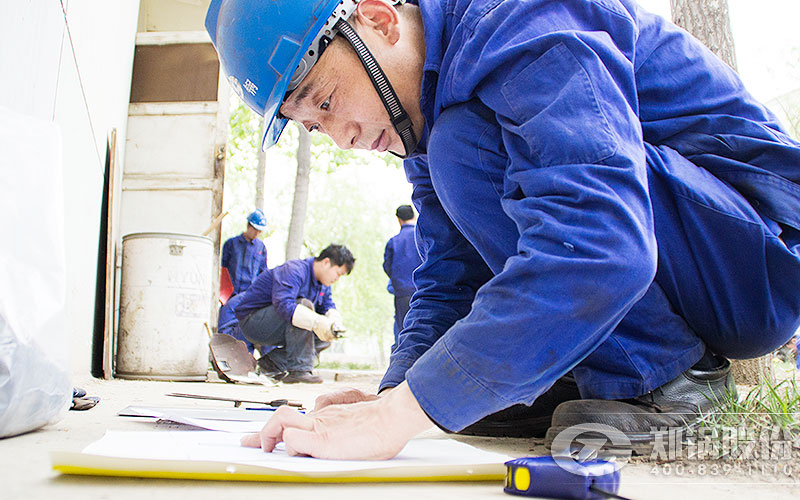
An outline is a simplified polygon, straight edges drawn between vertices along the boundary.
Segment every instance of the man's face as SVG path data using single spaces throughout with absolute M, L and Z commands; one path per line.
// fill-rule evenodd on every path
M 281 114 L 300 123 L 309 131 L 316 131 L 326 134 L 342 149 L 361 149 L 381 152 L 390 151 L 400 154 L 405 153 L 402 141 L 390 122 L 388 114 L 361 63 L 355 53 L 341 37 L 336 37 L 300 85 L 286 100 L 280 109 Z
M 251 241 L 257 238 L 261 233 L 262 232 L 251 225 L 248 224 L 248 226 L 245 232 L 245 237 L 250 241 Z
M 329 258 L 326 258 L 318 262 L 319 266 L 315 266 L 315 278 L 322 284 L 326 286 L 330 286 L 337 281 L 342 276 L 346 275 L 348 272 L 346 266 L 334 266 L 331 262 Z

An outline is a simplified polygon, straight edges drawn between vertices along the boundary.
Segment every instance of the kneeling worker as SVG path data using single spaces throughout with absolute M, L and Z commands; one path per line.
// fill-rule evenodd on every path
M 255 344 L 278 347 L 261 356 L 259 363 L 262 372 L 286 383 L 321 383 L 322 379 L 312 373 L 315 354 L 327 347 L 344 329 L 341 316 L 332 300 L 331 285 L 341 277 L 352 272 L 355 260 L 351 252 L 344 245 L 329 245 L 316 257 L 292 260 L 261 274 L 244 294 L 235 311 L 242 332 L 249 341 Z
M 484 434 L 502 435 L 508 429 L 542 433 L 550 447 L 570 427 L 616 428 L 638 453 L 660 444 L 655 429 L 670 428 L 670 440 L 701 422 L 734 389 L 727 358 L 756 358 L 785 344 L 800 324 L 800 148 L 765 107 L 755 101 L 732 70 L 688 34 L 629 0 L 472 0 L 393 2 L 386 0 L 212 0 L 206 25 L 229 80 L 248 104 L 269 120 L 264 146 L 274 144 L 289 119 L 330 136 L 341 149 L 368 149 L 401 155 L 419 216 L 416 231 L 422 264 L 414 273 L 415 295 L 378 395 L 352 393 L 323 396 L 312 414 L 301 415 L 288 408 L 279 409 L 260 433 L 244 441 L 271 451 L 279 440 L 295 453 L 322 458 L 391 458 L 414 436 L 435 424 L 456 433 L 482 421 Z M 625 441 L 591 438 L 601 444 Z M 562 381 L 573 390 L 558 391 Z

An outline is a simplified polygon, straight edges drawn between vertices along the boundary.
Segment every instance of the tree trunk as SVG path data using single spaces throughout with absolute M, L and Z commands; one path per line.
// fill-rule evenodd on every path
M 298 124 L 299 140 L 297 155 L 297 169 L 291 217 L 286 247 L 286 261 L 299 258 L 303 243 L 303 231 L 308 202 L 310 171 L 310 156 L 311 136 L 302 125 Z
M 737 68 L 733 38 L 730 23 L 728 4 L 728 0 L 670 0 L 673 22 L 688 31 L 719 57 L 735 70 Z M 772 353 L 760 358 L 745 360 L 737 360 L 732 363 L 732 370 L 734 378 L 738 384 L 755 385 L 760 383 L 762 377 L 770 381 L 774 381 L 774 376 L 772 370 Z
M 264 200 L 266 160 L 266 153 L 261 148 L 259 143 L 257 159 L 256 184 L 255 199 L 255 208 L 263 210 L 265 205 Z M 262 133 L 261 138 L 267 125 L 266 121 L 262 119 L 260 128 Z
M 735 70 L 737 69 L 735 52 L 732 32 L 730 26 L 728 0 L 670 0 L 673 22 L 693 35 L 714 53 Z

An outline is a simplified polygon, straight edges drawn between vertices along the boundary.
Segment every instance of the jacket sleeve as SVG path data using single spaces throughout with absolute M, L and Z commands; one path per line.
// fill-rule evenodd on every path
M 391 278 L 392 276 L 392 267 L 393 257 L 394 251 L 391 238 L 386 244 L 385 247 L 383 264 L 383 268 L 388 277 Z
M 232 257 L 233 247 L 233 243 L 231 238 L 224 243 L 223 248 L 221 260 L 221 267 L 224 267 L 230 269 L 230 261 Z
M 259 274 L 265 271 L 268 267 L 268 255 L 267 251 L 266 246 L 264 246 L 263 251 L 263 259 L 259 266 L 258 273 Z
M 278 314 L 285 320 L 290 323 L 295 310 L 303 281 L 303 276 L 306 270 L 298 266 L 292 265 L 291 261 L 285 265 L 277 267 L 273 272 L 272 297 L 272 302 Z
M 497 2 L 495 11 L 487 14 L 486 27 L 474 27 L 451 71 L 459 80 L 444 83 L 455 103 L 477 98 L 493 111 L 508 158 L 504 180 L 503 209 L 519 228 L 518 253 L 507 260 L 502 270 L 475 293 L 472 309 L 460 308 L 466 315 L 419 357 L 405 375 L 411 390 L 426 413 L 440 425 L 455 432 L 485 416 L 517 403 L 529 404 L 605 340 L 617 324 L 646 291 L 655 274 L 657 254 L 649 199 L 643 140 L 637 110 L 633 64 L 629 58 L 636 34 L 635 26 L 619 12 L 606 12 L 599 2 L 567 8 L 560 2 L 531 2 L 543 7 L 535 13 L 516 12 L 520 2 Z M 448 151 L 435 139 L 450 136 L 439 124 L 459 128 L 459 120 L 445 108 L 434 126 L 428 148 L 428 160 L 441 162 L 431 168 L 448 169 Z M 402 340 L 397 356 L 406 356 L 405 344 L 410 332 Z M 420 208 L 421 218 L 433 203 L 427 201 Z
M 429 176 L 427 163 L 422 157 L 404 161 L 404 165 L 409 180 L 414 186 L 412 200 L 419 214 L 416 230 L 416 239 L 422 262 L 413 275 L 417 290 L 405 319 L 406 328 L 401 332 L 398 345 L 390 359 L 390 364 L 380 386 L 380 390 L 400 384 L 405 378 L 405 373 L 454 323 L 467 314 L 479 287 L 491 277 L 491 272 L 474 248 L 455 227 L 438 200 Z

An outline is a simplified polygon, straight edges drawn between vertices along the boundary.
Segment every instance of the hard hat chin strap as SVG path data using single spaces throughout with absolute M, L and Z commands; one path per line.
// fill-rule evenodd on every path
M 413 130 L 413 124 L 408 114 L 401 104 L 389 81 L 374 57 L 349 23 L 343 19 L 339 19 L 334 27 L 348 41 L 355 51 L 363 65 L 384 106 L 388 113 L 392 124 L 402 141 L 405 149 L 405 156 L 392 153 L 401 158 L 405 158 L 415 151 L 418 141 Z

